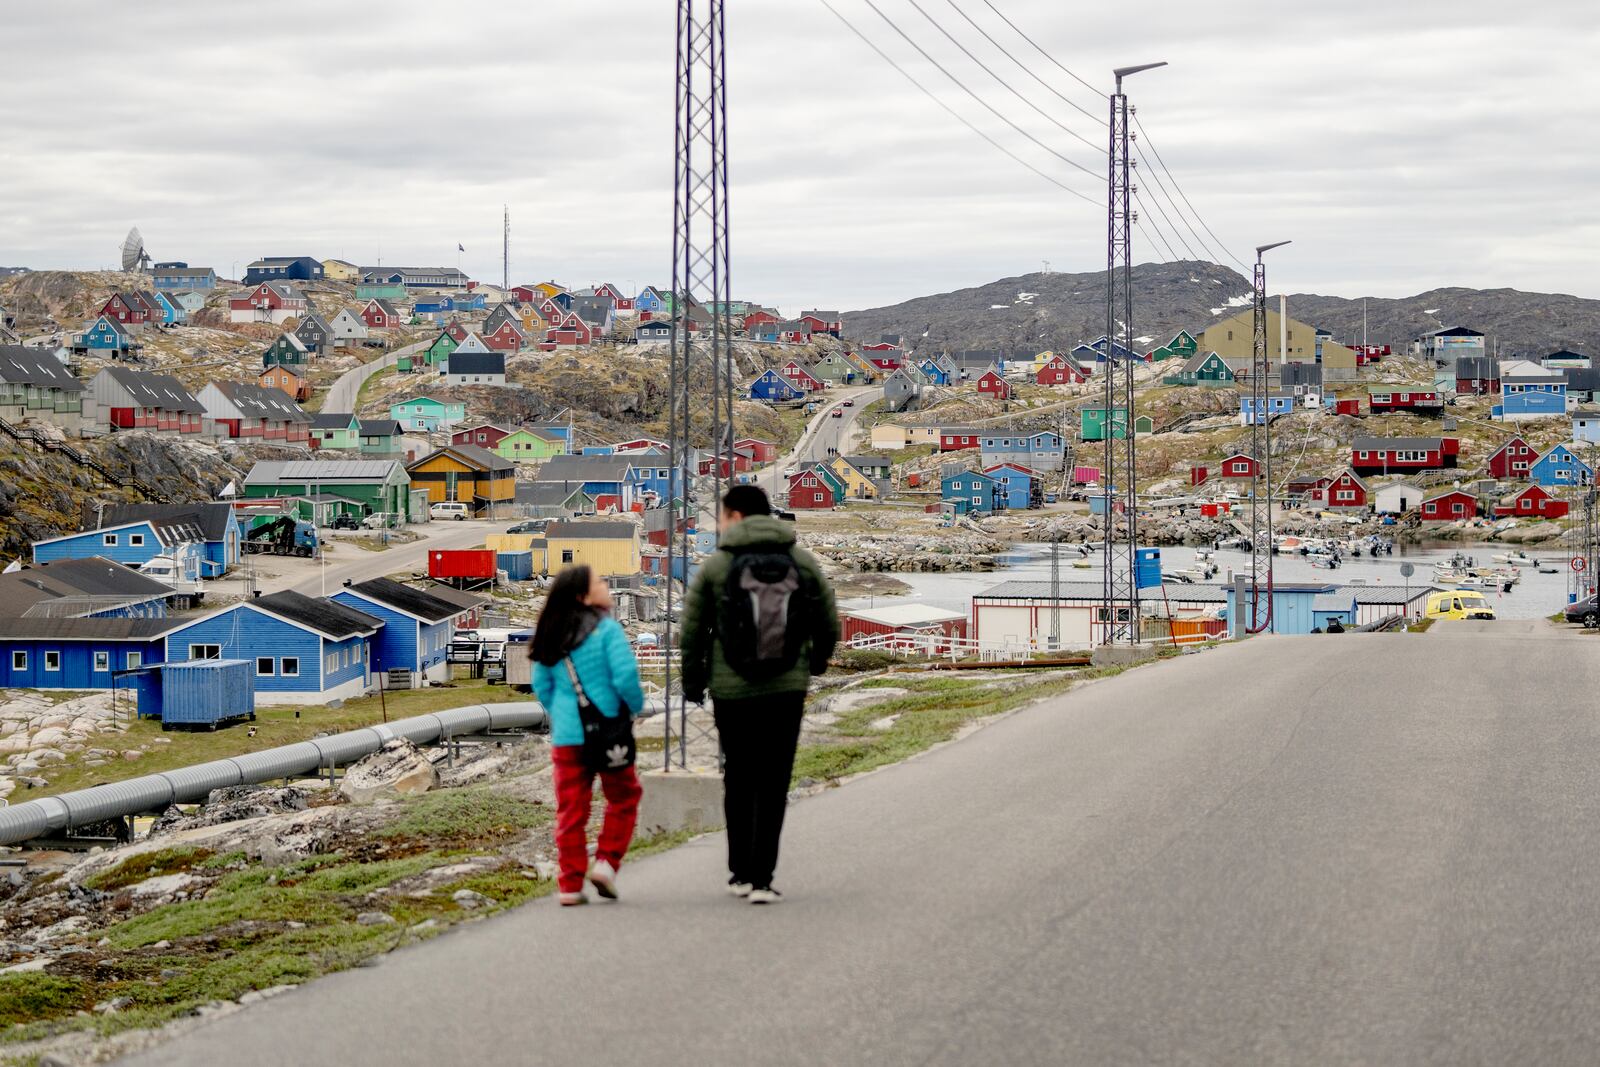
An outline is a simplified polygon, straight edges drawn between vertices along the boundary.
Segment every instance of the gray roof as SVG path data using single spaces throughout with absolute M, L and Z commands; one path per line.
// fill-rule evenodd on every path
M 154 277 L 203 277 L 215 275 L 214 269 L 209 267 L 199 268 L 185 268 L 154 268 L 151 272 Z
M 128 602 L 137 602 L 171 595 L 172 587 L 101 556 L 82 559 L 67 559 L 45 564 L 24 565 L 20 570 L 0 575 L 0 616 L 23 616 L 37 603 L 75 597 L 123 597 Z
M 448 375 L 472 374 L 477 375 L 503 375 L 505 371 L 505 357 L 503 352 L 463 352 L 458 349 L 448 357 Z
M 226 502 L 199 502 L 187 504 L 127 504 L 107 506 L 100 517 L 101 529 L 139 521 L 150 521 L 162 528 L 173 529 L 191 526 L 198 528 L 202 540 L 220 542 L 225 536 L 233 506 Z M 89 521 L 95 512 L 92 504 L 84 507 L 84 529 L 96 529 Z
M 1443 437 L 1388 437 L 1358 436 L 1353 439 L 1351 448 L 1360 451 L 1381 451 L 1393 449 L 1422 450 L 1429 450 L 1440 447 L 1443 441 Z
M 399 317 L 399 313 L 389 301 L 385 298 L 372 298 L 369 303 L 376 304 L 387 316 L 394 317 Z
M 249 606 L 312 629 L 330 638 L 340 640 L 374 631 L 383 624 L 380 619 L 328 599 L 310 597 L 297 592 L 286 590 L 256 597 L 243 603 Z
M 559 538 L 570 539 L 612 539 L 636 536 L 638 528 L 634 523 L 610 521 L 559 521 L 550 523 L 545 532 L 546 541 Z
M 400 424 L 397 420 L 389 419 L 364 419 L 359 421 L 359 434 L 364 437 L 383 436 L 396 436 L 402 432 Z
M 438 623 L 454 617 L 466 609 L 423 590 L 386 578 L 381 577 L 362 582 L 349 584 L 347 588 L 373 600 L 430 623 Z
M 444 601 L 455 605 L 463 610 L 471 610 L 489 602 L 487 598 L 482 597 L 444 585 L 439 585 L 428 588 L 430 595 Z
M 58 641 L 89 640 L 153 640 L 194 620 L 185 618 L 66 618 L 32 617 L 28 618 L 0 618 L 0 638 L 16 640 L 29 639 Z
M 396 460 L 295 461 L 257 461 L 244 480 L 247 485 L 287 483 L 293 484 L 386 481 L 398 473 L 404 474 L 403 466 Z
M 140 406 L 196 414 L 205 414 L 205 408 L 183 385 L 170 375 L 151 372 L 142 372 L 123 367 L 109 367 L 101 372 L 111 376 Z
M 22 385 L 46 386 L 69 392 L 82 392 L 85 388 L 84 384 L 74 377 L 63 363 L 48 350 L 17 345 L 0 345 L 0 382 Z
M 581 487 L 557 482 L 519 482 L 515 485 L 515 504 L 538 506 L 562 506 L 574 496 L 583 496 Z
M 231 382 L 214 382 L 215 387 L 245 416 L 308 425 L 312 418 L 291 398 L 279 389 L 262 387 L 253 383 Z
M 355 415 L 350 412 L 318 412 L 312 416 L 311 428 L 319 430 L 327 430 L 348 429 L 356 420 Z
M 630 457 L 602 455 L 558 455 L 549 458 L 541 467 L 535 480 L 541 482 L 560 482 L 621 481 L 628 469 L 634 465 Z

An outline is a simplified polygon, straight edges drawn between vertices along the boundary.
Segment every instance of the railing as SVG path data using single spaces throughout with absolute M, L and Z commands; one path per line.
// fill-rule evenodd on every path
M 100 462 L 65 443 L 34 429 L 25 429 L 14 426 L 7 420 L 0 418 L 0 432 L 20 443 L 30 443 L 43 450 L 59 453 L 79 466 L 95 472 L 104 480 L 115 487 L 135 490 L 148 499 L 161 503 L 170 503 L 170 498 L 158 492 L 146 483 L 130 476 L 116 474 Z

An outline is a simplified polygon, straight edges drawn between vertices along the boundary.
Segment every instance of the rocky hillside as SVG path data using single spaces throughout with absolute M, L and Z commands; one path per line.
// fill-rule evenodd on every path
M 969 289 L 913 299 L 894 306 L 845 313 L 846 336 L 872 340 L 884 333 L 898 333 L 925 349 L 1021 348 L 1030 351 L 1067 348 L 1105 333 L 1105 272 L 1028 274 Z M 1417 335 L 1446 326 L 1468 325 L 1494 337 L 1503 353 L 1536 354 L 1600 343 L 1600 300 L 1506 289 L 1478 290 L 1447 287 L 1400 299 L 1365 299 L 1369 338 L 1373 343 L 1406 344 Z M 1249 305 L 1250 280 L 1231 269 L 1206 262 L 1144 264 L 1134 268 L 1135 335 L 1157 345 L 1181 329 L 1196 331 Z M 1289 299 L 1292 316 L 1333 331 L 1341 341 L 1360 341 L 1363 299 L 1294 293 Z

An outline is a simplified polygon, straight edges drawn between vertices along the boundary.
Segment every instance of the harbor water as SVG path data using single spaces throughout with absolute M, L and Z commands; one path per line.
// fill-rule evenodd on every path
M 1348 557 L 1335 569 L 1317 568 L 1299 554 L 1278 554 L 1274 559 L 1274 578 L 1281 582 L 1423 588 L 1431 586 L 1435 565 L 1447 565 L 1457 550 L 1480 566 L 1503 566 L 1492 561 L 1495 555 L 1516 551 L 1515 546 L 1485 544 L 1457 549 L 1395 549 L 1392 555 Z M 1000 568 L 985 572 L 907 573 L 893 575 L 912 588 L 904 596 L 855 598 L 842 602 L 847 607 L 885 606 L 898 603 L 916 603 L 970 614 L 970 598 L 1006 581 L 1050 581 L 1050 545 L 1022 541 L 998 557 Z M 1567 558 L 1556 548 L 1526 550 L 1531 558 L 1558 566 L 1558 574 L 1539 573 L 1534 565 L 1519 565 L 1521 579 L 1510 592 L 1482 589 L 1501 619 L 1542 618 L 1562 609 L 1573 584 Z M 1100 583 L 1102 556 L 1096 551 L 1083 558 L 1075 546 L 1062 545 L 1061 581 Z M 1226 582 L 1231 572 L 1248 573 L 1251 558 L 1243 551 L 1222 549 L 1213 554 L 1218 571 L 1212 583 Z M 1196 565 L 1196 548 L 1163 547 L 1162 568 L 1169 573 Z M 1412 562 L 1415 573 L 1408 580 L 1399 573 L 1401 562 Z M 1078 558 L 1085 559 L 1089 567 L 1073 566 Z M 1143 595 L 1159 597 L 1159 590 L 1149 590 Z

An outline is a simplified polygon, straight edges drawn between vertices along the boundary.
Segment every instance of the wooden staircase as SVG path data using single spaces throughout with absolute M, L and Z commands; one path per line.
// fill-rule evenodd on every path
M 149 500 L 160 503 L 172 503 L 171 499 L 137 478 L 117 474 L 98 461 L 66 443 L 34 429 L 18 427 L 0 417 L 0 432 L 21 444 L 31 444 L 41 450 L 60 454 L 82 468 L 92 471 L 113 487 L 133 490 Z

